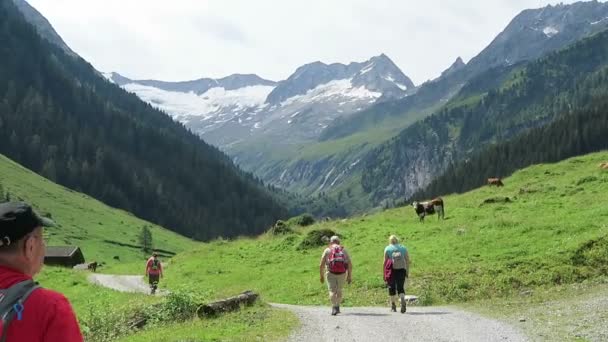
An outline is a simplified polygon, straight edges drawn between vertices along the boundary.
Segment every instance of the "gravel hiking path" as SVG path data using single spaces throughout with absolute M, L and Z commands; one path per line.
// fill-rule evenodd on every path
M 123 292 L 127 292 L 150 293 L 150 288 L 143 276 L 125 275 L 94 274 L 89 275 L 89 281 L 92 283 L 119 291 Z M 162 295 L 166 294 L 166 290 L 159 289 L 156 294 Z
M 518 329 L 504 323 L 467 312 L 445 307 L 408 307 L 406 314 L 389 312 L 389 308 L 371 307 L 342 307 L 342 313 L 336 316 L 330 316 L 330 307 L 298 306 L 279 304 L 273 304 L 274 307 L 291 310 L 299 317 L 302 327 L 289 336 L 288 341 L 360 341 L 364 342 L 373 341 L 426 341 L 441 342 L 464 341 L 468 342 L 517 341 L 529 341 Z
M 373 307 L 342 307 L 342 313 L 336 316 L 330 316 L 330 307 L 306 306 L 298 306 L 282 304 L 271 304 L 275 307 L 286 309 L 295 313 L 300 319 L 302 326 L 288 337 L 288 341 L 298 342 L 319 341 L 337 342 L 346 341 L 411 341 L 454 342 L 458 341 L 475 342 L 484 342 L 499 341 L 504 342 L 529 341 L 520 331 L 504 323 L 464 311 L 442 307 L 409 307 L 405 314 L 389 312 L 389 308 Z M 92 274 L 88 277 L 90 282 L 119 291 L 149 293 L 149 287 L 142 276 Z

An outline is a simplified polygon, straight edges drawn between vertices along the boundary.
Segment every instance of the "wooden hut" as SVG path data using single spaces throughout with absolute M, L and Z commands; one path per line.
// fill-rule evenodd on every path
M 84 263 L 85 261 L 83 254 L 80 248 L 76 246 L 47 246 L 46 251 L 44 262 L 47 265 L 51 265 L 69 267 L 74 267 L 75 265 Z

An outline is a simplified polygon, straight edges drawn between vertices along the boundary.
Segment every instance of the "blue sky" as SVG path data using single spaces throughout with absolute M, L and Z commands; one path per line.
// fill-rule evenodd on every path
M 70 47 L 90 62 L 100 71 L 115 71 L 132 78 L 151 78 L 172 81 L 211 77 L 217 78 L 236 73 L 254 73 L 272 80 L 285 79 L 300 65 L 319 60 L 327 63 L 361 61 L 384 52 L 417 84 L 436 77 L 459 56 L 467 61 L 481 51 L 522 10 L 570 1 L 506 0 L 305 0 L 109 0 L 26 0 L 47 18 Z

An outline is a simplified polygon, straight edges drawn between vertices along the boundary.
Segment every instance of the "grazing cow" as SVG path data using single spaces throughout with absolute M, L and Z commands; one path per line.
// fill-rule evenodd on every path
M 440 198 L 436 198 L 432 200 L 425 202 L 413 202 L 413 206 L 417 215 L 418 215 L 421 222 L 423 222 L 425 215 L 433 215 L 436 211 L 438 215 L 438 219 L 444 219 L 444 201 Z
M 96 261 L 88 263 L 87 268 L 89 270 L 93 270 L 91 271 L 96 272 L 96 268 L 98 267 L 98 263 Z
M 608 170 L 608 162 L 603 162 L 605 163 L 601 163 L 599 166 L 601 169 Z
M 504 185 L 500 178 L 488 178 L 487 180 L 487 184 L 490 186 L 498 186 L 496 187 L 504 186 Z

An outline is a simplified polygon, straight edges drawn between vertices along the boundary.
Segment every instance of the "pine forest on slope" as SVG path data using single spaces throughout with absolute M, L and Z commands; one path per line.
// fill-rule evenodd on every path
M 575 120 L 582 120 L 588 113 L 604 107 L 603 99 L 608 95 L 608 80 L 606 76 L 608 63 L 608 31 L 604 31 L 579 42 L 561 51 L 555 52 L 544 58 L 519 67 L 503 69 L 504 75 L 498 78 L 505 80 L 501 85 L 479 93 L 478 84 L 491 84 L 497 78 L 495 72 L 490 72 L 475 79 L 452 102 L 436 114 L 411 126 L 390 142 L 373 151 L 365 162 L 362 183 L 365 190 L 377 200 L 410 197 L 413 193 L 429 184 L 434 177 L 439 175 L 452 164 L 468 158 L 472 153 L 482 151 L 489 143 L 499 143 L 513 138 L 531 128 L 544 126 L 565 115 L 573 115 Z M 608 132 L 598 131 L 601 125 L 593 129 L 600 135 L 585 137 L 596 141 L 588 147 L 556 146 L 548 145 L 544 139 L 554 139 L 545 136 L 526 148 L 530 150 L 540 149 L 538 154 L 554 155 L 546 161 L 554 161 L 558 155 L 570 156 L 577 152 L 582 153 L 592 151 L 591 147 L 606 139 Z M 473 176 L 485 178 L 507 174 L 515 170 L 505 164 L 494 164 L 488 169 L 500 173 L 483 175 L 476 172 Z M 542 133 L 559 135 L 566 141 L 563 135 L 564 121 L 559 128 L 552 128 Z M 509 157 L 510 162 L 522 155 L 521 167 L 527 165 L 523 162 L 531 152 L 521 152 L 513 151 L 516 155 Z M 486 163 L 495 163 L 497 157 L 486 155 L 489 159 Z M 556 150 L 572 152 L 552 154 Z M 478 178 L 468 184 L 480 184 Z M 497 169 L 500 165 L 505 166 L 505 170 Z M 455 178 L 450 182 L 459 182 Z M 568 141 L 575 143 L 577 139 Z
M 66 55 L 64 51 L 39 37 L 34 27 L 27 23 L 11 0 L 0 0 L 0 61 L 0 152 L 14 160 L 56 182 L 95 197 L 112 206 L 118 207 L 184 235 L 198 239 L 259 233 L 280 218 L 287 215 L 287 210 L 259 180 L 235 167 L 230 159 L 168 116 L 107 81 L 84 60 Z

